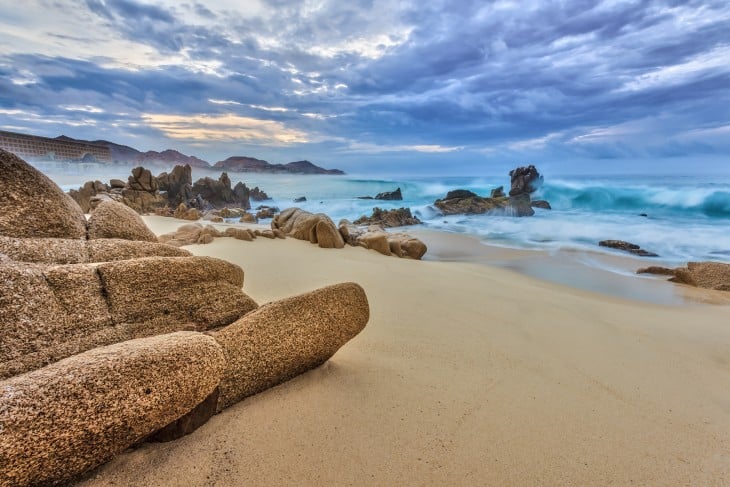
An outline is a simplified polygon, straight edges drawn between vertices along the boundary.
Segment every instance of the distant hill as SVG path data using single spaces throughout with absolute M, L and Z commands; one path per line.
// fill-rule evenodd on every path
M 342 170 L 336 169 L 325 169 L 305 160 L 292 162 L 285 164 L 272 164 L 264 160 L 243 156 L 233 156 L 225 160 L 217 162 L 213 167 L 217 169 L 221 169 L 234 172 L 245 172 L 291 174 L 341 175 L 345 174 Z
M 188 164 L 193 167 L 206 168 L 211 167 L 208 162 L 193 156 L 188 156 L 175 150 L 169 149 L 161 152 L 153 151 L 142 152 L 131 147 L 104 140 L 88 141 L 71 138 L 64 135 L 55 138 L 58 140 L 62 140 L 95 144 L 109 147 L 113 160 L 118 163 L 139 164 L 146 164 L 183 165 Z

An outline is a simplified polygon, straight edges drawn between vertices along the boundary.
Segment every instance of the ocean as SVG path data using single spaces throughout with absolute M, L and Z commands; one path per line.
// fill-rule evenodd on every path
M 501 215 L 469 215 L 443 216 L 431 205 L 452 189 L 467 189 L 481 195 L 488 195 L 492 189 L 502 185 L 509 192 L 509 176 L 467 177 L 412 177 L 380 178 L 361 176 L 280 175 L 247 173 L 228 173 L 233 184 L 243 180 L 249 187 L 260 186 L 273 200 L 260 203 L 282 209 L 297 206 L 308 211 L 327 213 L 336 223 L 342 218 L 354 220 L 363 215 L 370 215 L 375 206 L 385 209 L 407 207 L 424 222 L 421 228 L 470 235 L 487 244 L 511 248 L 550 251 L 565 250 L 585 250 L 610 254 L 618 251 L 598 247 L 598 241 L 608 239 L 626 240 L 658 254 L 659 258 L 636 258 L 639 262 L 681 265 L 689 261 L 711 261 L 730 262 L 730 175 L 710 176 L 663 176 L 657 175 L 572 177 L 544 174 L 544 184 L 531 198 L 548 200 L 552 210 L 535 209 L 535 216 L 519 218 Z M 66 190 L 79 187 L 86 180 L 97 179 L 107 182 L 111 178 L 127 179 L 128 168 L 90 164 L 35 164 Z M 390 201 L 357 199 L 401 188 L 403 201 Z M 193 180 L 204 176 L 219 177 L 220 171 L 193 169 Z M 305 196 L 307 201 L 294 204 L 293 199 Z

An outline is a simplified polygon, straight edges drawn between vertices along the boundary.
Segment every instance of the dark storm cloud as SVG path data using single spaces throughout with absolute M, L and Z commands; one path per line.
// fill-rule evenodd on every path
M 577 0 L 558 2 L 490 2 L 465 0 L 448 2 L 325 2 L 305 11 L 299 1 L 264 0 L 261 13 L 222 11 L 216 2 L 158 3 L 123 0 L 84 0 L 93 19 L 119 37 L 149 48 L 174 60 L 130 71 L 112 56 L 79 59 L 17 52 L 0 57 L 0 101 L 5 108 L 17 107 L 60 115 L 68 104 L 97 104 L 114 108 L 92 115 L 101 122 L 113 119 L 111 111 L 129 113 L 130 119 L 143 113 L 210 114 L 230 113 L 280 122 L 326 139 L 386 146 L 439 145 L 444 147 L 534 149 L 606 158 L 649 153 L 662 155 L 719 152 L 728 147 L 719 137 L 704 140 L 701 130 L 727 126 L 730 115 L 730 6 L 724 1 L 661 1 L 601 2 Z M 49 33 L 72 43 L 70 33 Z

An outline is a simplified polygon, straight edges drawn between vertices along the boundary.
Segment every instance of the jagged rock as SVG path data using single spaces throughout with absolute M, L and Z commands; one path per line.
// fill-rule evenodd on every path
M 478 197 L 477 194 L 469 190 L 458 189 L 456 190 L 449 191 L 444 199 L 447 200 L 456 199 L 460 199 Z
M 385 210 L 375 207 L 371 216 L 369 217 L 363 216 L 356 220 L 355 220 L 354 224 L 359 225 L 366 225 L 377 224 L 386 227 L 395 227 L 422 224 L 422 222 L 411 214 L 410 208 L 404 208 Z
M 528 193 L 520 193 L 515 195 L 511 195 L 508 199 L 508 211 L 510 211 L 513 216 L 521 217 L 534 215 L 534 211 L 531 205 L 530 197 Z
M 290 208 L 283 211 L 272 219 L 271 226 L 272 230 L 279 229 L 286 235 L 302 240 L 307 240 L 313 243 L 318 243 L 321 248 L 344 248 L 344 242 L 342 237 L 332 221 L 326 214 L 313 214 L 302 210 L 298 208 Z
M 205 244 L 212 242 L 214 238 L 223 236 L 216 228 L 210 225 L 203 226 L 199 223 L 181 225 L 175 232 L 170 233 L 159 236 L 158 240 L 163 243 L 177 247 L 186 245 Z
M 92 213 L 88 221 L 88 239 L 115 238 L 137 241 L 157 242 L 157 237 L 146 225 L 137 213 L 130 208 L 120 203 L 110 201 L 106 201 L 99 204 Z
M 242 183 L 238 183 L 235 189 L 231 189 L 231 181 L 227 174 L 223 172 L 217 181 L 208 177 L 199 179 L 193 184 L 192 191 L 194 195 L 199 196 L 213 208 L 220 208 L 228 206 L 239 206 L 245 209 L 250 208 L 250 193 L 247 187 Z
M 658 254 L 641 249 L 640 246 L 632 243 L 620 240 L 604 240 L 599 242 L 599 246 L 620 250 L 640 256 L 645 257 L 658 257 Z
M 184 203 L 180 203 L 173 214 L 174 218 L 194 221 L 199 220 L 202 216 L 200 212 L 197 208 L 188 208 Z
M 158 192 L 151 192 L 126 188 L 123 189 L 121 194 L 123 199 L 122 202 L 137 212 L 142 214 L 154 212 L 156 208 L 167 206 L 167 199 Z
M 257 187 L 254 187 L 250 192 L 250 197 L 255 201 L 263 201 L 271 199 L 264 191 Z
M 477 196 L 463 198 L 439 199 L 434 202 L 434 206 L 445 215 L 464 214 L 481 214 L 491 212 L 502 212 L 507 206 L 507 198 L 485 198 Z
M 194 198 L 192 187 L 192 170 L 190 165 L 176 165 L 170 173 L 163 173 L 158 176 L 159 190 L 167 192 L 168 206 L 175 207 L 182 203 L 187 203 Z
M 264 219 L 273 218 L 280 209 L 273 207 L 262 206 L 257 208 L 256 219 Z
M 245 209 L 241 208 L 230 208 L 226 207 L 220 210 L 214 210 L 214 213 L 223 218 L 239 218 L 243 217 L 248 214 Z
M 301 196 L 294 199 L 293 202 L 296 203 L 306 202 L 307 200 L 305 196 Z
M 550 203 L 545 200 L 534 200 L 530 203 L 533 208 L 537 208 L 549 210 L 552 209 Z
M 132 174 L 128 177 L 127 188 L 136 191 L 151 193 L 158 191 L 159 187 L 159 183 L 149 170 L 140 166 L 132 169 Z
M 46 176 L 13 154 L 0 149 L 0 209 L 0 235 L 16 237 L 86 238 L 86 220 L 83 212 L 77 203 Z
M 0 382 L 0 423 L 3 427 L 0 453 L 3 463 L 0 473 L 0 485 L 38 485 L 55 484 L 71 478 L 107 461 L 150 434 L 189 412 L 215 389 L 221 378 L 225 362 L 220 346 L 209 336 L 192 332 L 179 332 L 172 334 L 133 340 L 88 351 L 40 369 Z
M 241 217 L 239 221 L 239 222 L 244 223 L 257 223 L 257 217 L 252 214 L 248 213 L 244 213 Z
M 341 347 L 363 329 L 369 318 L 369 305 L 364 291 L 359 285 L 352 283 L 343 283 L 268 304 L 249 314 L 212 335 L 223 349 L 227 360 L 225 373 L 220 385 L 219 411 L 240 400 L 290 379 L 325 362 Z
M 510 197 L 522 194 L 530 194 L 537 190 L 543 184 L 543 178 L 533 164 L 526 167 L 519 167 L 510 171 L 509 174 L 511 178 L 511 188 L 509 192 Z
M 70 190 L 68 193 L 79 205 L 84 213 L 89 213 L 92 207 L 91 204 L 91 199 L 100 193 L 103 193 L 109 191 L 110 187 L 100 181 L 88 181 L 81 187 L 77 190 Z
M 490 193 L 490 197 L 493 198 L 501 198 L 506 196 L 504 192 L 504 190 L 503 186 L 499 186 L 499 187 L 492 189 Z
M 376 195 L 374 199 L 379 200 L 403 200 L 401 190 L 402 189 L 398 188 L 394 191 L 390 192 L 383 192 Z

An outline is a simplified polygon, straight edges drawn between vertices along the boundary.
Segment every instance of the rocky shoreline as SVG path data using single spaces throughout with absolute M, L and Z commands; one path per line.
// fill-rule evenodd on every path
M 1 485 L 53 485 L 69 481 L 146 439 L 157 441 L 170 440 L 191 432 L 226 407 L 326 362 L 342 346 L 361 331 L 369 320 L 369 304 L 364 291 L 357 283 L 340 283 L 260 306 L 242 290 L 245 275 L 241 268 L 218 258 L 192 256 L 188 251 L 159 242 L 134 210 L 114 200 L 100 200 L 87 220 L 81 207 L 48 178 L 16 156 L 0 150 L 0 180 L 4 189 L 0 196 L 0 308 L 0 431 Z M 136 180 L 144 182 L 146 175 L 140 172 Z

